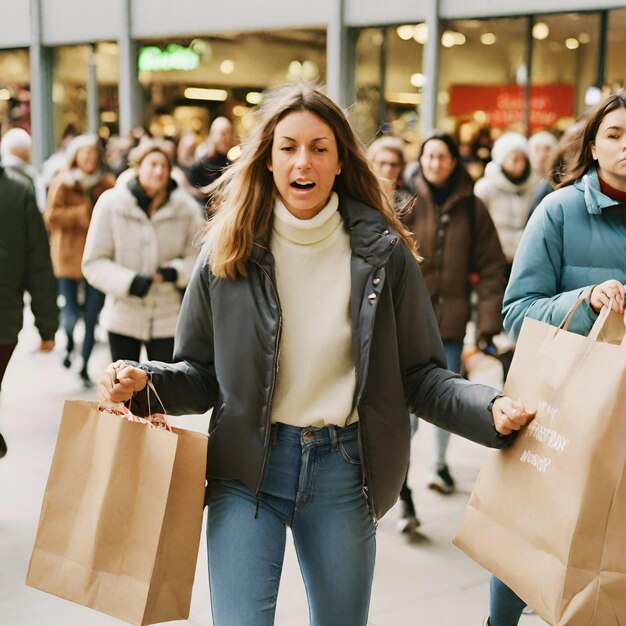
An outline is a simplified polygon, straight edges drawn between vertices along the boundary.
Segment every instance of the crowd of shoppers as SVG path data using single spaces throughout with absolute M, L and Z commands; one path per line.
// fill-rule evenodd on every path
M 625 311 L 626 91 L 606 98 L 559 139 L 544 130 L 528 138 L 510 130 L 494 140 L 483 176 L 474 183 L 455 137 L 435 129 L 422 140 L 416 162 L 406 165 L 402 140 L 385 135 L 363 152 L 341 110 L 325 94 L 301 85 L 273 92 L 261 106 L 257 124 L 233 163 L 234 130 L 228 118 L 216 117 L 205 143 L 193 135 L 155 140 L 142 131 L 106 151 L 99 137 L 72 133 L 40 177 L 30 164 L 30 137 L 22 131 L 7 133 L 0 144 L 0 254 L 12 262 L 0 264 L 0 386 L 21 329 L 24 291 L 29 292 L 43 352 L 54 349 L 60 296 L 64 367 L 73 367 L 76 324 L 84 318 L 79 374 L 85 388 L 92 385 L 88 367 L 98 322 L 107 331 L 113 362 L 98 382 L 102 397 L 115 401 L 133 400 L 134 411 L 145 412 L 149 377 L 171 414 L 201 413 L 213 407 L 207 475 L 209 569 L 214 618 L 218 623 L 273 623 L 287 526 L 292 530 L 308 595 L 312 624 L 366 624 L 374 565 L 376 522 L 400 497 L 403 532 L 414 532 L 419 524 L 407 477 L 412 415 L 436 424 L 436 459 L 428 486 L 447 496 L 456 489 L 447 458 L 450 431 L 491 447 L 505 447 L 532 416 L 522 404 L 462 379 L 462 352 L 468 341 L 493 356 L 503 324 L 513 342 L 526 316 L 557 324 L 582 292 L 588 296 L 568 328 L 585 334 L 604 305 Z M 525 605 L 515 593 L 494 577 L 488 626 L 515 626 Z M 42 215 L 37 206 L 36 191 L 48 187 Z M 8 450 L 0 433 L 0 458 Z M 465 337 L 471 320 L 475 335 Z M 140 365 L 144 347 L 149 361 Z

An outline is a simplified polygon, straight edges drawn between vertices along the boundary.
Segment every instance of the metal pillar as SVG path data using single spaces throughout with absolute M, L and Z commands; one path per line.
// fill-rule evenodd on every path
M 350 105 L 353 99 L 350 79 L 351 71 L 350 67 L 349 38 L 348 32 L 344 22 L 344 10 L 345 0 L 333 0 L 333 11 L 327 29 L 327 66 L 326 79 L 328 95 L 344 109 Z
M 439 0 L 429 0 L 426 9 L 425 22 L 428 29 L 428 37 L 424 48 L 423 65 L 425 80 L 421 93 L 421 101 L 419 107 L 421 129 L 424 135 L 436 126 L 438 97 L 439 51 L 440 28 L 439 9 Z
M 131 0 L 121 0 L 122 4 L 120 31 L 118 42 L 119 50 L 119 127 L 121 136 L 127 136 L 131 128 L 142 123 L 142 117 L 141 94 L 138 80 L 137 57 L 137 47 L 132 38 L 131 23 Z
M 99 93 L 97 77 L 97 67 L 96 46 L 92 45 L 88 61 L 87 99 L 88 132 L 98 134 L 100 122 L 99 107 Z
M 52 123 L 53 119 L 53 106 L 51 94 L 51 59 L 50 50 L 45 48 L 42 43 L 42 13 L 41 0 L 30 0 L 31 30 L 31 41 L 29 58 L 30 68 L 31 124 L 31 131 L 33 139 L 32 156 L 33 165 L 39 170 L 45 159 L 52 153 L 54 146 Z

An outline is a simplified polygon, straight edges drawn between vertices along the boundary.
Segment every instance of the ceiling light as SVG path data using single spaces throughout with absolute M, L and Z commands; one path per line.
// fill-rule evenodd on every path
M 538 22 L 533 25 L 532 32 L 532 37 L 538 40 L 542 40 L 547 38 L 550 32 L 550 30 L 547 24 L 543 22 Z
M 492 45 L 496 43 L 496 36 L 495 34 L 490 32 L 486 32 L 481 35 L 480 40 L 482 44 L 487 45 Z
M 184 97 L 188 99 L 212 101 L 223 101 L 227 100 L 228 95 L 226 90 L 189 87 L 184 90 Z
M 226 59 L 221 62 L 220 66 L 220 70 L 223 74 L 228 75 L 233 73 L 235 68 L 235 64 L 232 60 L 228 59 Z
M 422 88 L 425 82 L 425 76 L 421 73 L 415 73 L 411 75 L 410 80 L 411 85 L 417 88 Z
M 426 44 L 428 37 L 428 26 L 424 23 L 420 23 L 413 28 L 413 34 L 412 36 L 415 41 L 423 45 Z
M 466 36 L 462 33 L 458 32 L 454 32 L 454 41 L 455 45 L 462 45 L 466 43 Z
M 246 100 L 249 104 L 256 105 L 260 103 L 262 101 L 263 97 L 262 93 L 258 92 L 249 92 L 246 96 Z
M 587 44 L 589 43 L 591 39 L 589 34 L 585 32 L 581 32 L 579 35 L 578 39 L 581 44 Z
M 565 45 L 568 49 L 572 50 L 577 49 L 580 45 L 579 41 L 575 38 L 569 38 L 565 40 Z
M 446 31 L 442 34 L 441 41 L 442 46 L 446 48 L 450 48 L 456 45 L 456 36 L 455 32 L 451 31 Z
M 410 40 L 414 35 L 414 27 L 411 25 L 404 25 L 397 27 L 396 32 L 399 38 L 406 41 Z

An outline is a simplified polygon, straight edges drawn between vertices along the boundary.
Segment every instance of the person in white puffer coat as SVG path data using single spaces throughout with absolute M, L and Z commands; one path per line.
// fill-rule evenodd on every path
M 489 211 L 499 236 L 502 247 L 510 269 L 517 248 L 527 221 L 529 203 L 533 190 L 531 178 L 531 167 L 528 155 L 528 140 L 522 135 L 515 132 L 506 132 L 497 139 L 493 146 L 491 154 L 492 160 L 486 167 L 484 176 L 475 183 L 474 194 L 483 201 Z
M 171 179 L 171 164 L 167 153 L 158 142 L 151 141 L 141 145 L 132 157 L 136 174 L 126 185 L 116 187 L 102 194 L 94 209 L 83 256 L 82 271 L 89 282 L 108 296 L 102 315 L 102 325 L 108 332 L 113 360 L 124 359 L 139 361 L 142 344 L 146 346 L 148 358 L 166 362 L 172 362 L 175 329 L 181 302 L 181 291 L 187 286 L 198 252 L 193 242 L 200 226 L 196 203 L 187 191 L 180 187 Z

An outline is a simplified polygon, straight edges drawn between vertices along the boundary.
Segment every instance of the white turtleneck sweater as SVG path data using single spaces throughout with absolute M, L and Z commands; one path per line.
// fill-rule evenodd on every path
M 349 237 L 338 211 L 338 196 L 333 192 L 326 207 L 312 219 L 300 220 L 290 213 L 279 198 L 275 202 L 271 248 L 275 261 L 276 279 L 283 317 L 282 334 L 278 362 L 279 367 L 272 412 L 272 421 L 302 427 L 334 424 L 342 427 L 357 420 L 357 412 L 353 405 L 356 386 L 356 369 L 352 346 L 350 307 L 350 265 L 351 251 Z

